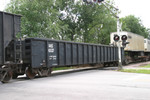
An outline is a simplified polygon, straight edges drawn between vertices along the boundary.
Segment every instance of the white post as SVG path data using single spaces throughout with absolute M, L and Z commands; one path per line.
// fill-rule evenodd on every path
M 118 44 L 118 56 L 119 60 L 118 65 L 118 70 L 121 70 L 122 68 L 121 55 L 121 41 L 119 39 Z M 120 38 L 121 38 L 120 31 L 120 24 L 118 12 L 117 10 L 117 33 Z

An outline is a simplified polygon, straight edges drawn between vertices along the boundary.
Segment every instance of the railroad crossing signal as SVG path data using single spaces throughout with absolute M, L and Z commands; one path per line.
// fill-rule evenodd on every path
M 105 0 L 93 0 L 94 3 L 100 3 Z
M 114 41 L 117 42 L 121 39 L 120 38 L 118 35 L 114 35 Z
M 83 2 L 90 3 L 100 3 L 105 0 L 83 0 Z
M 128 43 L 129 45 L 129 42 L 126 42 L 127 38 L 127 36 L 126 35 L 122 35 L 121 40 L 122 40 L 122 46 L 125 48 Z M 120 40 L 120 37 L 118 35 L 114 35 L 114 41 L 117 42 Z

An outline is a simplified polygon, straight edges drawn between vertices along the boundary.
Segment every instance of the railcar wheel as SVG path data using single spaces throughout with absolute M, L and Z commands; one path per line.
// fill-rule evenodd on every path
M 128 65 L 129 63 L 128 59 L 125 59 L 124 63 L 126 64 L 124 65 Z
M 3 77 L 1 81 L 3 83 L 5 83 L 10 82 L 8 81 L 12 79 L 12 72 L 10 71 L 6 72 L 4 72 L 2 77 Z
M 36 74 L 36 73 L 33 72 L 32 69 L 31 69 L 27 67 L 25 71 L 27 78 L 31 79 L 35 78 Z
M 47 77 L 51 75 L 52 69 L 53 68 L 49 68 L 46 76 L 47 76 Z
M 13 74 L 12 79 L 17 79 L 18 75 L 19 74 Z
M 46 69 L 41 69 L 38 71 L 38 75 L 41 77 L 47 77 L 51 75 L 52 69 L 53 68 L 48 68 Z

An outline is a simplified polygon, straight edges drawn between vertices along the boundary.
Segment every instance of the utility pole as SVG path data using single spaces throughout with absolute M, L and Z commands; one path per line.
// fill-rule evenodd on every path
M 119 41 L 117 42 L 118 46 L 117 44 L 118 48 L 118 70 L 119 70 L 123 69 L 122 64 L 121 60 L 122 62 L 121 55 L 121 41 L 120 36 L 121 38 L 120 31 L 120 22 L 119 13 L 119 9 L 105 2 L 103 1 L 105 0 L 82 0 L 87 3 L 88 3 L 92 4 L 90 3 L 95 3 L 102 4 L 110 11 L 115 18 L 117 18 L 117 34 L 119 37 Z M 111 7 L 114 8 L 117 12 L 117 14 L 116 14 L 108 8 Z M 110 7 L 108 7 L 108 6 L 109 6 Z

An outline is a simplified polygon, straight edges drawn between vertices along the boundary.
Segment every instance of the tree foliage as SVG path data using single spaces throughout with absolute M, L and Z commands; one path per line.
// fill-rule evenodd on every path
M 29 37 L 45 37 L 50 38 L 50 37 L 54 38 L 58 38 L 56 34 L 57 33 L 61 32 L 60 27 L 64 29 L 68 26 L 64 25 L 61 27 L 61 24 L 58 17 L 59 15 L 59 13 L 55 5 L 54 4 L 54 0 L 11 0 L 11 2 L 6 10 L 9 12 L 17 14 L 21 14 L 23 16 L 22 19 L 22 33 L 23 35 L 27 35 Z
M 67 40 L 92 43 L 97 43 L 108 44 L 109 42 L 110 37 L 110 32 L 112 32 L 116 31 L 116 20 L 111 14 L 109 10 L 102 5 L 97 5 L 99 4 L 92 5 L 84 3 L 83 2 L 82 0 L 11 0 L 11 1 L 6 10 L 6 11 L 17 14 L 21 14 L 23 16 L 22 19 L 22 33 L 23 35 L 27 35 L 29 37 L 43 37 L 55 39 Z M 114 4 L 109 2 L 109 0 L 106 1 L 112 5 Z M 111 6 L 110 9 L 112 9 Z
M 149 32 L 147 28 L 142 25 L 141 19 L 134 16 L 135 15 L 130 15 L 128 16 L 127 16 L 121 19 L 122 23 L 122 29 L 123 31 L 127 31 L 131 32 L 144 36 L 146 39 L 148 36 Z

